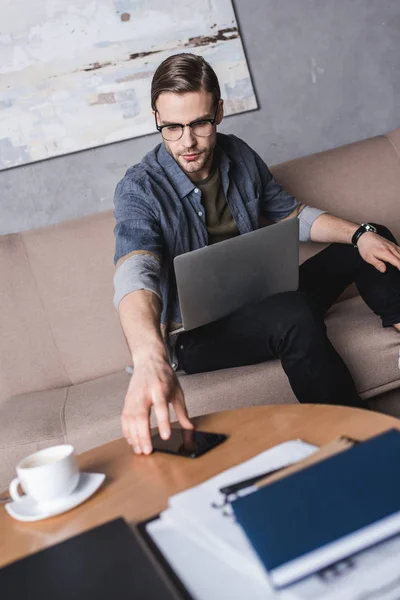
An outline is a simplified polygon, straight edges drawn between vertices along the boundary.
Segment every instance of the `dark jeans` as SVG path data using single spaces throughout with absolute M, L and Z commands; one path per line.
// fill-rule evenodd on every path
M 325 314 L 347 286 L 354 282 L 367 305 L 381 318 L 383 327 L 388 327 L 400 322 L 400 271 L 389 264 L 385 273 L 381 273 L 361 258 L 357 250 L 351 244 L 332 244 L 300 266 L 298 291 L 281 293 L 245 307 L 225 318 L 179 335 L 175 346 L 180 367 L 189 374 L 259 363 L 271 359 L 279 358 L 295 395 L 301 403 L 339 404 L 351 406 L 364 406 L 357 392 L 352 378 L 344 362 L 331 343 L 327 335 L 324 320 Z M 379 234 L 391 240 L 396 241 L 387 228 L 377 225 Z

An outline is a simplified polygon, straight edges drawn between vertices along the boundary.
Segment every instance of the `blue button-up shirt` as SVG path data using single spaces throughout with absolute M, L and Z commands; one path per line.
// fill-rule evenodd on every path
M 114 280 L 115 292 L 114 303 L 117 308 L 124 295 L 139 289 L 147 289 L 158 295 L 162 303 L 161 326 L 164 334 L 181 326 L 181 316 L 172 260 L 175 256 L 203 247 L 209 243 L 201 191 L 182 170 L 163 145 L 159 144 L 143 158 L 141 162 L 128 169 L 125 176 L 117 185 L 115 196 L 115 229 L 116 247 L 115 258 L 116 270 Z M 219 166 L 223 191 L 240 234 L 258 229 L 260 216 L 276 223 L 291 214 L 300 204 L 278 184 L 259 155 L 242 140 L 233 135 L 218 134 L 215 158 Z M 309 241 L 312 222 L 324 211 L 307 206 L 299 213 L 301 241 Z

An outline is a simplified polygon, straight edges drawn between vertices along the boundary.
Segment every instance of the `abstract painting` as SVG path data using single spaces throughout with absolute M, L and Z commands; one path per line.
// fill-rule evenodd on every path
M 219 78 L 227 115 L 257 109 L 257 104 L 231 0 L 63 0 L 0 0 L 1 16 L 0 45 L 0 170 L 97 146 L 148 134 L 155 130 L 150 104 L 150 87 L 152 76 L 159 63 L 171 54 L 185 51 L 203 55 L 215 70 Z

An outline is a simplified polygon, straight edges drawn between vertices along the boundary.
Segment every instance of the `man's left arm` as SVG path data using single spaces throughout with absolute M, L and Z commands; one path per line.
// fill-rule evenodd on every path
M 358 238 L 357 247 L 362 258 L 381 272 L 386 272 L 386 263 L 391 264 L 400 270 L 400 247 L 376 233 L 367 231 Z M 312 242 L 333 243 L 350 243 L 354 234 L 361 225 L 343 219 L 327 213 L 318 216 L 311 225 L 310 236 Z
M 257 166 L 262 185 L 262 190 L 260 206 L 262 216 L 273 222 L 277 222 L 292 218 L 298 218 L 300 225 L 300 241 L 308 241 L 324 243 L 350 243 L 354 234 L 360 225 L 340 218 L 318 209 L 301 203 L 281 186 L 274 178 L 268 167 L 258 154 L 252 150 Z M 386 272 L 386 262 L 400 269 L 400 247 L 376 233 L 365 232 L 360 237 L 357 243 L 357 247 L 362 258 L 381 272 Z

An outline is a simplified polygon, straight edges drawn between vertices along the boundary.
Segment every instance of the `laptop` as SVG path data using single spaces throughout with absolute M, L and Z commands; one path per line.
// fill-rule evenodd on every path
M 187 331 L 212 322 L 227 316 L 249 304 L 281 292 L 297 290 L 299 273 L 299 223 L 297 217 L 279 223 L 177 256 L 174 260 L 174 266 L 183 325 L 183 330 Z

